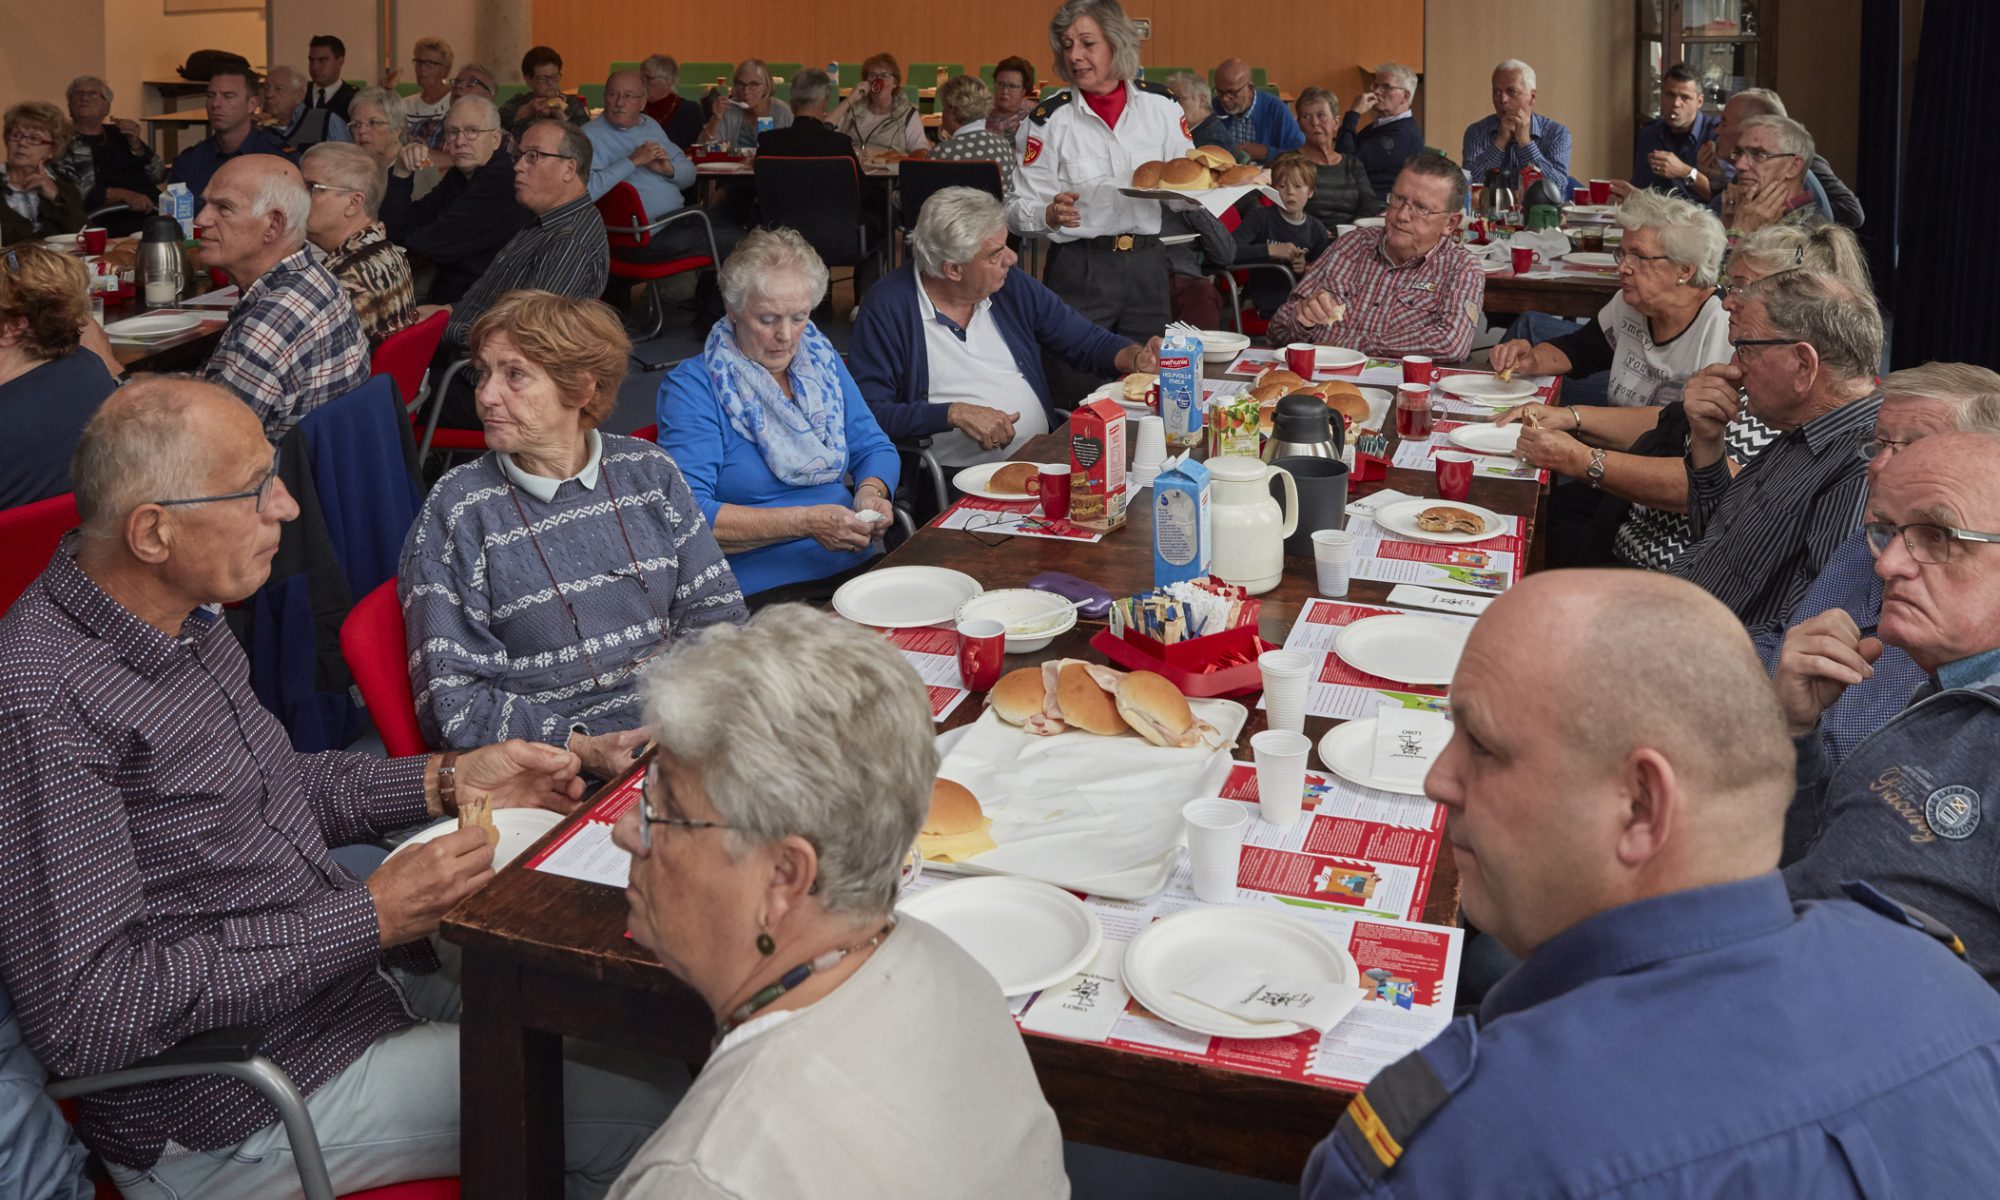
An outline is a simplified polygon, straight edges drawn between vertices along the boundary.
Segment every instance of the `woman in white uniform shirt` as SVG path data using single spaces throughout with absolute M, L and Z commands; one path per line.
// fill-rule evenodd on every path
M 926 688 L 899 653 L 873 632 L 799 605 L 772 605 L 739 629 L 711 627 L 673 648 L 648 676 L 649 724 L 660 744 L 643 799 L 621 818 L 614 837 L 632 855 L 628 892 L 632 936 L 705 1000 L 717 1019 L 716 1049 L 668 1121 L 640 1149 L 610 1192 L 611 1200 L 745 1200 L 784 1197 L 848 1200 L 935 1193 L 970 1200 L 1058 1200 L 1069 1195 L 1060 1134 L 1004 1000 L 990 975 L 952 941 L 920 920 L 894 915 L 899 872 L 925 818 L 938 761 Z
M 1051 244 L 1043 282 L 1085 318 L 1141 344 L 1161 333 L 1171 316 L 1167 259 L 1160 242 L 1161 204 L 1119 195 L 1140 164 L 1182 157 L 1192 146 L 1181 107 L 1163 87 L 1139 80 L 1139 34 L 1116 0 L 1067 0 L 1052 19 L 1049 34 L 1057 75 L 1071 86 L 1039 104 L 1019 129 L 1020 164 L 1010 205 L 1010 224 L 1019 233 L 1046 238 Z M 1059 364 L 1052 364 L 1051 384 L 1062 404 L 1075 399 L 1093 383 Z

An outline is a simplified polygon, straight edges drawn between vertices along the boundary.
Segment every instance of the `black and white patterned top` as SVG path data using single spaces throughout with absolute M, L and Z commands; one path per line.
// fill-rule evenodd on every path
M 1634 503 L 1614 537 L 1614 550 L 1620 560 L 1635 567 L 1664 571 L 1696 540 L 1688 516 Z M 1739 467 L 1746 464 L 1778 437 L 1778 431 L 1745 414 L 1725 430 L 1726 454 Z M 1686 455 L 1687 429 L 1679 400 L 1662 408 L 1660 436 L 1672 444 L 1667 452 L 1677 457 Z

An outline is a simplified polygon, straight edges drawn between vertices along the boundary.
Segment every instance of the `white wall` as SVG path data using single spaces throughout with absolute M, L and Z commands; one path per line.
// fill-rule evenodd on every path
M 98 0 L 83 0 L 77 3 L 47 3 L 40 0 L 8 0 L 0 30 L 0 109 L 24 99 L 42 99 L 62 107 L 68 82 L 82 73 L 104 74 L 106 46 L 104 13 Z
M 260 70 L 267 65 L 266 21 L 262 11 L 165 14 L 159 0 L 87 0 L 70 4 L 63 10 L 102 9 L 97 39 L 106 78 L 116 93 L 114 111 L 117 116 L 137 116 L 140 112 L 140 82 L 145 79 L 177 79 L 176 70 L 194 50 L 215 49 L 241 54 Z M 58 5 L 24 2 L 16 8 L 62 7 Z M 200 108 L 199 99 L 182 101 L 183 108 Z
M 348 52 L 343 77 L 372 83 L 380 80 L 381 66 L 379 33 L 381 5 L 375 0 L 268 0 L 269 63 L 290 65 L 305 71 L 309 38 L 323 33 L 341 38 Z
M 415 82 L 415 72 L 411 60 L 414 43 L 418 37 L 434 36 L 441 38 L 453 49 L 454 67 L 478 61 L 476 49 L 479 7 L 475 0 L 402 0 L 391 4 L 391 29 L 388 40 L 390 52 L 404 82 Z M 498 71 L 500 64 L 484 64 Z M 503 71 L 499 78 L 509 78 Z

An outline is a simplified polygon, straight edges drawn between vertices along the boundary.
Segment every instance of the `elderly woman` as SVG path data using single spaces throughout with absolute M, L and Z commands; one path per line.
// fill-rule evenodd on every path
M 810 320 L 828 287 L 828 270 L 804 238 L 790 229 L 754 230 L 726 260 L 719 279 L 727 316 L 710 329 L 703 353 L 677 366 L 660 388 L 657 408 L 662 446 L 674 457 L 748 596 L 857 571 L 876 554 L 893 515 L 889 500 L 898 480 L 898 453 L 875 421 L 835 348 Z
M 993 106 L 987 117 L 987 128 L 1012 140 L 1016 138 L 1018 128 L 1037 103 L 1034 66 L 1027 59 L 1017 56 L 1007 56 L 996 65 L 992 81 Z
M 680 96 L 677 90 L 680 67 L 675 57 L 663 54 L 652 54 L 641 63 L 640 72 L 647 96 L 644 112 L 661 126 L 672 144 L 685 151 L 696 144 L 703 121 L 699 105 Z
M 631 346 L 615 313 L 600 303 L 526 290 L 507 293 L 475 322 L 470 337 L 479 412 L 491 452 L 446 474 L 430 492 L 403 549 L 399 580 L 419 722 L 430 745 L 463 749 L 514 736 L 568 747 L 594 774 L 610 778 L 629 765 L 630 751 L 644 740 L 638 669 L 692 629 L 745 616 L 736 581 L 678 469 L 653 442 L 599 432 L 624 376 Z
M 910 155 L 930 148 L 919 113 L 903 90 L 900 65 L 894 56 L 883 51 L 864 60 L 862 82 L 832 114 L 831 124 L 853 142 L 857 153 Z
M 937 108 L 940 115 L 941 141 L 930 156 L 935 161 L 991 161 L 999 166 L 1003 192 L 1011 193 L 1017 158 L 1014 140 L 992 130 L 986 123 L 992 106 L 992 95 L 980 78 L 962 75 L 950 78 L 938 89 Z
M 900 872 L 924 820 L 938 760 L 923 682 L 889 644 L 871 632 L 795 604 L 763 610 L 743 629 L 717 627 L 678 647 L 647 679 L 649 723 L 661 743 L 641 800 L 621 816 L 613 837 L 630 854 L 629 923 L 633 938 L 707 1003 L 716 1021 L 714 1052 L 667 1122 L 640 1148 L 610 1191 L 611 1200 L 675 1197 L 882 1197 L 934 1193 L 974 1200 L 1042 1200 L 1069 1195 L 1059 1130 L 994 980 L 952 941 L 922 921 L 895 914 Z
M 71 82 L 65 95 L 74 134 L 65 153 L 52 170 L 77 184 L 86 213 L 110 205 L 125 204 L 130 212 L 108 214 L 101 222 L 115 237 L 136 231 L 155 205 L 167 168 L 148 145 L 136 120 L 111 118 L 112 88 L 98 76 L 82 75 Z
M 521 64 L 522 78 L 527 82 L 529 90 L 506 101 L 499 109 L 502 127 L 518 136 L 535 120 L 551 118 L 568 122 L 580 127 L 590 120 L 589 110 L 580 96 L 562 92 L 563 60 L 552 47 L 539 45 L 530 48 L 524 55 Z
M 372 348 L 379 347 L 387 336 L 418 322 L 411 272 L 404 249 L 392 243 L 377 217 L 384 191 L 383 172 L 370 152 L 357 145 L 325 141 L 307 149 L 298 166 L 312 198 L 307 220 L 307 239 L 321 252 L 323 265 L 334 275 L 351 303 Z
M 1306 214 L 1318 220 L 1331 234 L 1342 224 L 1351 224 L 1358 218 L 1378 215 L 1384 210 L 1383 200 L 1375 191 L 1358 155 L 1340 153 L 1336 148 L 1339 102 L 1331 92 L 1321 87 L 1308 87 L 1301 92 L 1294 107 L 1305 141 L 1300 153 L 1317 168 L 1317 182 L 1306 208 Z
M 0 252 L 0 426 L 9 432 L 0 442 L 0 509 L 11 508 L 71 491 L 68 469 L 81 430 L 116 385 L 114 375 L 118 368 L 102 331 L 91 318 L 87 297 L 89 281 L 81 259 L 38 246 L 24 245 Z
M 1191 147 L 1181 107 L 1159 86 L 1139 81 L 1139 34 L 1116 0 L 1065 0 L 1048 27 L 1057 73 L 1071 88 L 1043 102 L 1025 126 L 1021 163 L 1010 204 L 1010 222 L 1017 233 L 1045 238 L 1051 243 L 1043 274 L 1046 285 L 1086 318 L 1138 342 L 1160 332 L 1170 319 L 1169 261 L 1160 240 L 1162 205 L 1121 195 L 1137 168 L 1149 161 L 1182 158 Z M 1088 391 L 1096 381 L 1065 373 L 1055 388 L 1065 404 Z
M 69 123 L 57 107 L 41 101 L 25 101 L 9 107 L 4 116 L 5 169 L 0 178 L 0 245 L 35 240 L 56 234 L 73 233 L 82 228 L 85 214 L 81 192 L 75 183 L 51 171 L 51 162 L 65 153 L 72 134 Z
M 410 200 L 420 199 L 440 183 L 442 173 L 434 163 L 430 140 L 411 136 L 412 127 L 408 119 L 408 101 L 390 89 L 371 87 L 360 91 L 350 100 L 348 122 L 353 144 L 368 152 L 384 176 L 401 160 L 407 163 L 412 183 Z
M 413 49 L 413 62 L 418 92 L 404 100 L 404 114 L 407 124 L 401 132 L 408 140 L 436 149 L 443 147 L 442 130 L 451 101 L 455 98 L 452 73 L 454 54 L 449 44 L 441 38 L 424 37 L 417 40 Z M 349 126 L 360 141 L 350 102 Z
M 701 143 L 719 143 L 734 151 L 755 150 L 759 133 L 772 129 L 790 127 L 794 116 L 785 102 L 774 98 L 772 74 L 763 59 L 751 58 L 739 63 L 733 76 L 730 94 L 718 102 L 713 115 L 700 133 Z
M 1169 93 L 1182 106 L 1186 124 L 1196 145 L 1225 145 L 1228 135 L 1226 124 L 1213 110 L 1213 90 L 1207 79 L 1192 71 L 1182 71 L 1174 74 L 1167 82 Z

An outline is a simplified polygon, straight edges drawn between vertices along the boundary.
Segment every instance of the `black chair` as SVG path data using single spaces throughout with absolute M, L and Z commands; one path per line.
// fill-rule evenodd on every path
M 1004 191 L 999 164 L 989 161 L 966 161 L 962 162 L 913 159 L 900 164 L 897 193 L 898 224 L 906 235 L 914 228 L 924 203 L 936 192 L 947 187 L 969 187 L 988 192 L 996 198 L 1004 200 Z
M 858 164 L 850 157 L 796 157 L 759 155 L 754 161 L 754 179 L 761 222 L 766 228 L 787 227 L 800 233 L 829 267 L 858 268 L 872 260 L 882 267 L 882 245 L 873 245 L 862 216 L 862 188 Z

